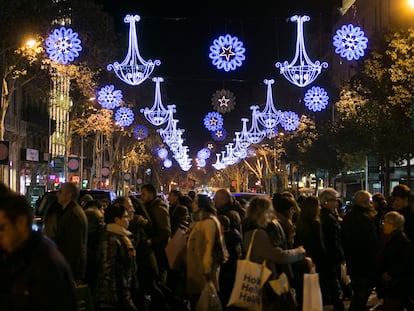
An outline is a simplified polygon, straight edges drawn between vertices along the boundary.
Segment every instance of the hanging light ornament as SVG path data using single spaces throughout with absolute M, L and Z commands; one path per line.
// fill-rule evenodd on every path
M 212 139 L 215 141 L 221 141 L 225 140 L 227 133 L 225 129 L 223 128 L 213 131 L 212 132 Z
M 133 123 L 134 119 L 134 115 L 133 111 L 129 108 L 125 107 L 120 107 L 116 112 L 114 117 L 116 122 L 119 126 L 125 127 L 129 126 Z
M 139 140 L 142 140 L 148 137 L 148 128 L 144 125 L 136 125 L 133 132 L 134 137 Z
M 158 157 L 162 159 L 166 159 L 168 156 L 168 150 L 165 148 L 159 148 L 157 153 Z
M 272 128 L 266 129 L 266 137 L 270 139 L 275 138 L 277 136 L 278 132 L 278 128 L 276 127 Z
M 206 148 L 204 148 L 200 149 L 197 153 L 197 158 L 205 160 L 209 158 L 211 154 L 211 153 L 210 149 Z
M 45 43 L 46 45 L 46 52 L 49 56 L 49 58 L 58 63 L 65 65 L 70 62 L 74 61 L 75 58 L 79 56 L 79 52 L 82 50 L 81 41 L 78 37 L 78 33 L 74 32 L 71 28 L 60 27 L 59 29 L 55 29 L 48 37 Z
M 212 165 L 216 170 L 220 170 L 225 168 L 227 166 L 221 161 L 220 156 L 221 158 L 221 154 L 216 154 L 216 162 L 213 164 Z
M 161 77 L 156 77 L 151 80 L 156 84 L 155 90 L 154 103 L 151 108 L 146 107 L 145 109 L 141 109 L 140 112 L 144 114 L 145 118 L 152 124 L 155 126 L 159 126 L 165 123 L 168 119 L 169 115 L 169 111 L 163 106 L 161 98 L 160 83 L 165 80 Z M 175 113 L 175 105 L 171 105 L 173 108 Z
M 305 94 L 304 98 L 305 106 L 310 110 L 316 112 L 316 111 L 320 111 L 326 108 L 327 104 L 328 106 L 329 97 L 324 89 L 320 87 L 312 87 L 312 88 L 308 90 Z
M 203 123 L 204 121 L 204 126 L 210 131 L 215 131 L 221 129 L 224 123 L 223 118 L 221 114 L 217 112 L 209 112 L 204 118 Z
M 347 25 L 344 25 L 336 31 L 336 33 L 333 37 L 333 44 L 335 48 L 335 53 L 339 54 L 342 57 L 347 59 L 348 61 L 357 60 L 364 55 L 366 47 L 367 49 L 368 38 L 365 37 L 364 33 L 359 26 L 354 27 L 351 23 Z
M 260 129 L 258 125 L 259 112 L 258 111 L 259 107 L 256 105 L 254 105 L 249 108 L 252 110 L 252 123 L 251 127 L 248 131 L 248 137 L 249 141 L 253 144 L 256 144 L 263 140 L 266 135 L 266 131 Z
M 121 103 L 123 98 L 122 91 L 120 90 L 116 90 L 114 89 L 114 85 L 109 85 L 102 87 L 98 92 L 98 101 L 101 105 L 104 108 L 110 110 L 120 106 Z
M 234 95 L 231 91 L 223 89 L 219 90 L 217 90 L 213 95 L 211 100 L 213 108 L 218 112 L 223 114 L 224 113 L 229 112 L 234 109 L 235 105 L 235 99 L 236 99 Z
M 233 70 L 242 65 L 242 63 L 245 59 L 245 49 L 242 42 L 238 40 L 238 38 L 234 36 L 228 34 L 224 36 L 221 36 L 213 41 L 213 43 L 210 47 L 209 57 L 212 61 L 212 64 L 219 69 L 223 69 L 227 72 Z
M 297 22 L 297 33 L 296 50 L 294 58 L 290 64 L 287 60 L 283 64 L 279 62 L 275 63 L 275 67 L 280 68 L 280 73 L 283 74 L 288 81 L 300 87 L 306 86 L 313 82 L 318 76 L 321 72 L 321 68 L 327 68 L 328 64 L 325 62 L 321 63 L 318 60 L 314 62 L 311 61 L 306 52 L 303 34 L 303 23 L 310 20 L 310 16 L 300 16 L 296 15 L 289 18 L 293 22 Z
M 292 131 L 296 130 L 299 125 L 300 122 L 299 117 L 295 112 L 291 111 L 288 111 L 283 113 L 283 117 L 281 123 L 282 127 L 286 130 L 288 131 Z
M 169 159 L 165 159 L 163 162 L 163 166 L 166 168 L 171 168 L 172 166 L 172 161 Z
M 270 79 L 270 80 L 265 79 L 264 82 L 267 86 L 266 104 L 264 109 L 258 116 L 258 120 L 266 129 L 273 128 L 279 124 L 281 120 L 282 115 L 282 111 L 276 109 L 273 102 L 272 88 L 272 84 L 274 84 L 274 79 Z
M 140 15 L 125 15 L 124 22 L 130 24 L 129 29 L 129 45 L 127 54 L 123 62 L 120 64 L 117 62 L 107 65 L 107 70 L 109 71 L 113 69 L 118 78 L 124 82 L 130 85 L 135 86 L 140 84 L 146 80 L 150 76 L 154 69 L 156 65 L 158 66 L 162 63 L 158 60 L 153 61 L 151 60 L 146 61 L 140 56 L 137 39 L 135 23 L 140 21 Z

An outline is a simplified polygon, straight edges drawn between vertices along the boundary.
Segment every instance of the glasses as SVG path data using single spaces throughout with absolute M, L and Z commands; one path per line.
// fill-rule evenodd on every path
M 382 221 L 381 224 L 382 225 L 386 224 L 393 225 L 394 225 L 392 222 L 388 221 Z

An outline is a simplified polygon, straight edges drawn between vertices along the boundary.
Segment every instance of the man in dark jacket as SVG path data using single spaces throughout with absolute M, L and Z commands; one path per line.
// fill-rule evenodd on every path
M 55 239 L 54 239 L 58 247 L 70 265 L 73 276 L 76 282 L 79 283 L 84 280 L 86 273 L 87 249 L 87 244 L 88 224 L 86 215 L 83 209 L 77 202 L 79 191 L 75 184 L 69 182 L 61 185 L 60 189 L 57 194 L 57 199 L 62 208 L 62 209 L 57 216 L 57 229 Z
M 54 311 L 73 311 L 77 310 L 75 291 L 75 284 L 68 264 L 53 242 L 39 232 L 32 231 L 32 210 L 26 199 L 18 194 L 13 193 L 6 196 L 1 197 L 0 214 L 0 310 L 9 310 L 22 311 L 31 310 Z
M 342 240 L 348 273 L 351 279 L 351 285 L 353 292 L 349 310 L 354 311 L 365 310 L 367 302 L 375 281 L 375 259 L 377 251 L 378 239 L 376 227 L 373 219 L 369 214 L 372 207 L 371 198 L 371 194 L 365 190 L 361 190 L 356 192 L 354 197 L 355 203 L 349 213 L 344 216 L 341 226 Z

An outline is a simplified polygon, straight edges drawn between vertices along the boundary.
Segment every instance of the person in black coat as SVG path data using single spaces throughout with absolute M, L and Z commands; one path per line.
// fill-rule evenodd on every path
M 371 194 L 363 189 L 355 193 L 355 203 L 352 207 L 351 211 L 345 215 L 341 224 L 342 242 L 346 261 L 347 271 L 351 279 L 351 287 L 353 291 L 349 310 L 354 311 L 365 310 L 367 302 L 375 282 L 375 258 L 377 251 L 378 239 L 376 227 L 373 219 L 369 214 L 372 205 L 371 200 Z
M 378 276 L 377 291 L 378 296 L 383 299 L 383 311 L 395 311 L 404 310 L 404 306 L 408 310 L 412 310 L 410 301 L 410 297 L 414 292 L 414 250 L 413 245 L 404 232 L 404 226 L 405 222 L 404 217 L 396 211 L 392 211 L 385 214 L 383 220 L 383 231 L 384 235 L 380 242 L 380 245 L 376 260 L 377 276 Z
M 54 311 L 73 311 L 78 310 L 74 282 L 69 265 L 54 243 L 40 232 L 32 231 L 32 209 L 26 199 L 18 194 L 14 193 L 1 197 L 0 212 L 0 310 L 26 311 L 31 310 Z

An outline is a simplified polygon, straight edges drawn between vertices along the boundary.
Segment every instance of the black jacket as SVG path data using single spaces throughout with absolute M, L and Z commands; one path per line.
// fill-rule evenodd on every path
M 75 295 L 75 284 L 68 264 L 53 242 L 49 239 L 40 233 L 33 232 L 27 242 L 18 250 L 10 256 L 4 259 L 0 266 L 0 310 L 15 311 L 72 311 L 77 310 L 77 305 Z

